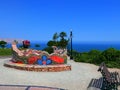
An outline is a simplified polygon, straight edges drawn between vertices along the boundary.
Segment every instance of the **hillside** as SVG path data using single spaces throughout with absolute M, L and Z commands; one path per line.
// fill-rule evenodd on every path
M 10 43 L 14 41 L 15 40 L 16 40 L 20 43 L 25 39 L 21 39 L 11 38 L 0 38 L 0 42 L 2 40 L 8 42 L 6 43 Z

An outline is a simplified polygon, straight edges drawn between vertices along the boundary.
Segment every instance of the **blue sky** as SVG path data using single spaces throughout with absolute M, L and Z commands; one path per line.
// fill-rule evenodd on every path
M 72 29 L 73 33 L 73 40 L 79 42 L 89 42 L 102 41 L 109 42 L 107 41 L 114 42 L 120 42 L 120 0 L 0 0 L 0 38 L 10 38 L 27 39 L 33 41 L 47 41 L 51 39 L 52 39 L 53 34 L 56 32 L 60 33 L 62 31 L 66 32 L 69 35 L 70 30 Z

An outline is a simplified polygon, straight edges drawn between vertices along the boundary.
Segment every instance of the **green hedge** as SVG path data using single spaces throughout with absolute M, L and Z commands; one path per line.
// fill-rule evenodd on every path
M 8 48 L 6 48 L 2 49 L 4 48 L 0 48 L 0 56 L 8 56 L 12 55 L 12 50 Z
M 73 53 L 74 59 L 76 62 L 80 62 L 91 63 L 96 65 L 100 65 L 102 62 L 106 62 L 104 63 L 108 66 L 106 67 L 113 68 L 120 68 L 120 50 L 117 50 L 113 48 L 109 48 L 109 49 L 102 51 L 96 50 L 92 50 L 89 52 L 85 52 L 81 53 L 77 52 L 74 51 Z

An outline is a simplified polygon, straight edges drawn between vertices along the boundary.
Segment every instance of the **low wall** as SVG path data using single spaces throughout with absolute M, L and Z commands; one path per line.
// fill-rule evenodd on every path
M 16 64 L 12 62 L 9 60 L 8 62 L 7 60 L 4 64 L 4 66 L 13 68 L 21 70 L 31 71 L 42 72 L 55 72 L 66 71 L 70 71 L 71 69 L 71 65 L 66 64 L 62 64 L 58 65 L 59 64 L 55 65 L 41 65 L 43 66 L 38 65 L 34 65 L 22 64 Z

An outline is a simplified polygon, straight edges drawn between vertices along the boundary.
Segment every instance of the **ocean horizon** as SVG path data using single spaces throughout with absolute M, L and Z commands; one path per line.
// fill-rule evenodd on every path
M 73 50 L 80 52 L 89 52 L 91 50 L 98 50 L 102 51 L 107 49 L 110 48 L 114 48 L 118 50 L 120 50 L 120 43 L 118 42 L 74 42 L 72 46 L 73 46 Z M 31 46 L 28 48 L 39 50 L 43 50 L 46 46 L 47 48 L 47 43 L 45 42 L 40 43 L 42 42 L 31 42 Z M 6 46 L 7 48 L 11 48 L 11 44 L 9 42 Z M 39 44 L 41 46 L 39 47 L 35 47 L 35 44 Z M 70 49 L 70 44 L 68 44 L 67 48 Z M 19 46 L 23 44 L 18 44 L 17 46 L 19 47 Z

